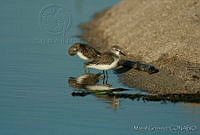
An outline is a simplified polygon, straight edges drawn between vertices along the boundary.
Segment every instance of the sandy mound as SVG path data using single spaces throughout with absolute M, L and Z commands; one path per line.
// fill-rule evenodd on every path
M 90 43 L 103 50 L 108 48 L 114 44 L 117 44 L 124 48 L 129 55 L 129 59 L 134 60 L 139 60 L 157 66 L 160 70 L 160 72 L 154 75 L 150 75 L 133 70 L 131 70 L 121 75 L 121 80 L 129 86 L 151 91 L 166 93 L 192 93 L 200 91 L 200 17 L 200 0 L 125 0 L 115 6 L 101 13 L 97 14 L 94 21 L 83 25 L 83 28 L 87 30 L 82 37 Z

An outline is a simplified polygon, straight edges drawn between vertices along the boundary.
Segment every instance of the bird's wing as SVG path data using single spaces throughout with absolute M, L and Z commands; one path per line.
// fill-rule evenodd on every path
M 91 64 L 100 64 L 98 65 L 104 64 L 108 64 L 113 62 L 114 60 L 115 59 L 108 54 L 103 54 L 99 57 L 98 57 L 92 61 L 88 63 Z
M 87 53 L 83 53 L 89 58 L 92 59 L 97 57 L 100 56 L 101 53 L 92 47 L 91 47 L 87 45 L 82 45 L 84 46 L 81 51 L 85 52 Z

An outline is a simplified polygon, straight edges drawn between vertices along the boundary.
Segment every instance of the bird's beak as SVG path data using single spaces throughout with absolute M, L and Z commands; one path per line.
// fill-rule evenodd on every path
M 127 56 L 121 51 L 120 50 L 120 54 L 124 56 Z

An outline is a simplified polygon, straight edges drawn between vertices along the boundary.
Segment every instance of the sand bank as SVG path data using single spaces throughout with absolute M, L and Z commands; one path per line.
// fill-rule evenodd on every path
M 81 27 L 85 30 L 83 37 L 87 42 L 93 45 L 98 49 L 102 51 L 109 49 L 112 45 L 117 44 L 125 50 L 128 56 L 124 58 L 133 61 L 140 61 L 146 64 L 153 65 L 161 71 L 154 74 L 150 74 L 133 69 L 119 75 L 120 78 L 123 83 L 131 87 L 153 92 L 162 93 L 195 93 L 200 91 L 200 0 L 123 0 L 118 4 L 111 8 L 97 14 L 92 22 L 85 23 Z

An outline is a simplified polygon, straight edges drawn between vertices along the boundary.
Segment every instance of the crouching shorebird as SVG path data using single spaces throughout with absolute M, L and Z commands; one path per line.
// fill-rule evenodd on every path
M 109 52 L 102 53 L 101 55 L 92 61 L 90 62 L 84 63 L 84 67 L 88 68 L 92 68 L 100 70 L 103 70 L 103 72 L 109 70 L 116 68 L 118 66 L 118 62 L 119 62 L 121 56 L 124 55 L 125 57 L 125 54 L 121 51 L 120 47 L 116 46 L 113 46 Z M 107 72 L 106 73 L 107 75 Z
M 86 44 L 82 43 L 75 43 L 75 44 L 71 46 L 68 50 L 68 54 L 71 56 L 78 55 L 81 59 L 86 60 L 93 60 L 100 56 L 101 54 L 101 53 L 92 47 Z

